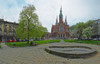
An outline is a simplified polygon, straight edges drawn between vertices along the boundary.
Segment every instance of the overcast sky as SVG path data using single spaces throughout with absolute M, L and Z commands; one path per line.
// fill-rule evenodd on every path
M 100 19 L 100 0 L 0 0 L 0 18 L 2 18 L 8 21 L 13 22 L 20 22 L 18 21 L 19 17 L 19 14 L 21 11 L 24 5 L 25 6 L 29 4 L 33 4 L 36 8 L 36 13 L 38 14 L 40 22 L 41 22 L 44 27 L 48 27 L 47 28 L 50 33 L 52 25 L 53 23 L 54 25 L 56 21 L 56 17 L 59 17 L 60 8 L 62 5 L 63 18 L 64 16 L 63 20 L 65 20 L 65 16 L 69 17 L 66 19 L 68 19 L 67 21 L 70 26 L 75 24 L 79 22 L 85 22 L 89 20 L 91 20 Z

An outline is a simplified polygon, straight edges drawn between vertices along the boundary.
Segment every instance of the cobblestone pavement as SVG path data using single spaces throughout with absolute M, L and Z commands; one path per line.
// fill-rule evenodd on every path
M 72 43 L 52 43 L 50 44 L 45 44 L 32 47 L 27 47 L 13 48 L 8 47 L 3 44 L 2 44 L 4 47 L 0 49 L 0 64 L 100 64 L 100 46 L 87 44 Z M 57 56 L 50 54 L 45 51 L 44 50 L 45 47 L 47 46 L 51 46 L 52 45 L 65 45 L 63 46 L 68 45 L 80 45 L 89 46 L 95 48 L 98 52 L 98 54 L 90 58 L 84 59 L 70 59 Z

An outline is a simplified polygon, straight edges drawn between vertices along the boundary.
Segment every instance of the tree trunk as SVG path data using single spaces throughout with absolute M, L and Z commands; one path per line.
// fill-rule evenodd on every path
M 29 37 L 28 35 L 27 44 L 29 44 Z
M 29 44 L 29 19 L 28 22 L 28 37 L 27 44 Z

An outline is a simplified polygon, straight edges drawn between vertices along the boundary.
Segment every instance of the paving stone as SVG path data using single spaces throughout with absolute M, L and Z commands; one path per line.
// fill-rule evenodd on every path
M 0 64 L 100 64 L 100 46 L 88 44 L 84 44 L 74 43 L 65 43 L 62 41 L 64 43 L 57 43 L 45 44 L 39 45 L 35 47 L 24 47 L 20 48 L 22 47 L 18 48 L 11 48 L 7 46 L 3 43 L 3 45 L 2 43 L 3 47 L 4 48 L 0 49 Z M 45 51 L 44 50 L 45 47 L 47 46 L 51 46 L 51 45 L 55 46 L 53 45 L 59 45 L 57 46 L 61 45 L 61 46 L 65 45 L 63 46 L 68 45 L 80 45 L 87 46 L 95 48 L 98 52 L 98 54 L 90 58 L 84 59 L 71 59 L 65 58 L 58 56 L 53 55 L 48 53 Z

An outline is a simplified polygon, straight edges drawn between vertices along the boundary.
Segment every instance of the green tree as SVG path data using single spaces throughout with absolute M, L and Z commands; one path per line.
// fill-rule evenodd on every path
M 92 27 L 92 35 L 96 35 L 98 31 L 98 25 L 95 21 L 91 20 L 90 20 L 86 22 L 87 27 Z
M 77 28 L 76 27 L 78 38 L 79 39 L 83 38 L 82 37 L 82 32 L 83 30 L 86 26 L 86 24 L 82 22 L 80 22 L 76 24 Z
M 70 27 L 71 31 L 70 33 L 72 37 L 76 37 L 80 39 L 83 37 L 87 37 L 87 36 L 82 34 L 83 30 L 84 29 L 89 27 L 93 27 L 92 28 L 91 32 L 92 30 L 92 35 L 96 35 L 98 31 L 98 24 L 94 21 L 90 20 L 85 23 L 81 22 L 80 22 L 75 25 L 73 25 Z
M 24 6 L 22 12 L 21 10 L 19 21 L 19 25 L 17 29 L 16 30 L 16 36 L 15 34 L 16 38 L 24 39 L 27 38 L 27 43 L 29 43 L 29 39 L 32 38 L 41 38 L 43 34 L 47 31 L 47 29 L 43 27 L 39 21 L 37 14 L 35 12 L 36 9 L 35 8 L 33 5 L 27 5 L 29 6 Z
M 86 22 L 86 26 L 89 27 L 93 27 L 96 23 L 92 20 L 90 20 Z
M 72 27 L 71 25 L 69 29 L 71 30 L 70 33 L 71 38 L 76 38 L 77 36 L 77 29 L 76 31 L 77 26 L 76 25 L 72 25 Z
M 85 27 L 86 29 L 86 24 L 82 22 L 80 22 L 75 25 L 73 25 L 70 27 L 71 31 L 70 33 L 71 37 L 76 38 L 77 37 L 79 39 L 83 38 L 82 37 L 82 32 Z
M 82 30 L 84 31 L 82 32 L 83 36 L 84 38 L 84 36 L 89 39 L 92 35 L 92 27 L 88 27 Z

